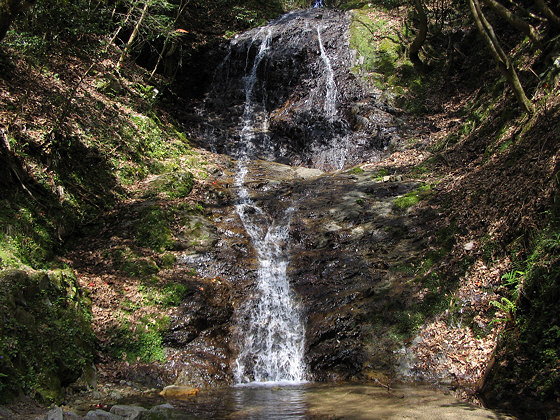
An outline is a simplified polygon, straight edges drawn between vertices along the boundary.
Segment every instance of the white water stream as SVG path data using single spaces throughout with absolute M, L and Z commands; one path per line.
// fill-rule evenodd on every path
M 242 331 L 242 340 L 239 354 L 234 367 L 234 375 L 238 384 L 249 383 L 300 383 L 306 380 L 306 371 L 303 358 L 305 332 L 300 309 L 293 296 L 286 272 L 289 260 L 289 251 L 287 246 L 290 220 L 294 209 L 289 207 L 281 220 L 270 220 L 265 213 L 252 199 L 244 183 L 248 172 L 248 167 L 256 149 L 255 140 L 263 141 L 266 134 L 268 121 L 266 115 L 259 117 L 255 111 L 254 92 L 257 81 L 257 70 L 270 45 L 273 30 L 269 28 L 263 38 L 248 75 L 244 78 L 245 94 L 245 101 L 239 147 L 237 152 L 238 166 L 235 183 L 238 198 L 236 210 L 250 238 L 257 255 L 259 264 L 257 276 L 257 294 L 254 300 L 245 303 L 245 308 L 248 312 L 248 322 L 238 326 Z M 250 45 L 258 41 L 265 31 L 261 30 L 255 36 Z M 260 130 L 261 136 L 255 134 Z
M 336 102 L 338 94 L 333 71 L 330 60 L 325 50 L 321 35 L 321 28 L 318 26 L 316 29 L 318 37 L 318 41 L 320 50 L 320 54 L 323 61 L 325 65 L 326 73 L 326 89 L 324 106 L 324 110 L 327 118 L 332 119 L 336 114 Z

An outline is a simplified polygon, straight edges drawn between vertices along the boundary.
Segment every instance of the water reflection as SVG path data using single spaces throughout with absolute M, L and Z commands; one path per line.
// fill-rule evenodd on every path
M 179 418 L 246 419 L 262 419 L 266 420 L 281 419 L 450 419 L 472 420 L 479 419 L 509 419 L 513 418 L 497 412 L 481 408 L 459 401 L 451 395 L 425 387 L 398 387 L 390 390 L 366 385 L 350 385 L 338 386 L 313 384 L 309 385 L 282 387 L 246 386 L 201 391 L 199 395 L 191 400 L 181 402 L 171 401 L 180 414 Z
M 235 415 L 228 418 L 251 419 L 306 419 L 307 406 L 306 401 L 306 389 L 299 387 L 242 387 L 238 387 L 233 390 L 235 396 L 236 406 Z

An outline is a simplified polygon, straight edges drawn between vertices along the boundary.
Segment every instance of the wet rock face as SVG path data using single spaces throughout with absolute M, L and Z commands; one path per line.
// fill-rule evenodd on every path
M 413 233 L 417 228 L 416 223 L 393 209 L 393 199 L 417 187 L 416 182 L 383 183 L 376 180 L 367 170 L 361 176 L 341 173 L 323 176 L 297 186 L 295 192 L 305 194 L 299 201 L 299 217 L 292 227 L 292 239 L 290 277 L 294 288 L 301 297 L 307 316 L 306 355 L 309 368 L 315 380 L 341 380 L 364 377 L 368 369 L 390 372 L 395 363 L 391 349 L 378 351 L 384 346 L 376 335 L 384 329 L 373 326 L 375 313 L 383 310 L 385 290 L 395 291 L 394 301 L 404 303 L 407 293 L 399 295 L 398 289 L 404 280 L 392 272 L 390 268 L 421 252 L 423 242 Z M 398 235 L 392 228 L 398 227 Z
M 273 162 L 255 161 L 250 164 L 246 183 L 252 198 L 265 213 L 264 217 L 275 219 L 284 213 L 289 206 L 294 208 L 287 247 L 289 255 L 288 277 L 293 291 L 302 305 L 305 324 L 305 359 L 312 381 L 366 379 L 370 371 L 395 372 L 398 363 L 393 342 L 386 337 L 397 311 L 402 309 L 416 289 L 410 282 L 412 275 L 394 269 L 421 254 L 426 242 L 423 219 L 412 217 L 394 207 L 394 200 L 418 187 L 418 183 L 413 181 L 387 182 L 377 179 L 375 173 L 367 170 L 358 175 L 345 172 L 326 173 L 313 169 L 287 166 Z M 182 383 L 189 385 L 205 383 L 205 375 L 226 380 L 238 352 L 237 327 L 243 320 L 242 306 L 255 291 L 258 264 L 248 238 L 235 211 L 235 196 L 230 193 L 234 168 L 224 168 L 223 174 L 216 179 L 216 187 L 220 192 L 221 201 L 211 208 L 211 216 L 216 226 L 218 241 L 208 253 L 187 259 L 189 263 L 196 262 L 199 272 L 207 276 L 222 276 L 224 283 L 230 285 L 229 301 L 233 311 L 228 321 L 215 331 L 212 344 L 202 334 L 187 345 L 210 343 L 206 348 L 220 348 L 214 357 L 209 352 L 205 362 L 197 356 L 190 360 L 195 368 L 183 370 Z M 184 307 L 190 317 L 175 340 L 191 340 L 197 333 L 197 316 L 222 322 L 223 304 L 212 307 L 212 302 L 195 299 Z M 204 363 L 211 368 L 204 372 Z
M 186 297 L 176 313 L 172 317 L 169 331 L 166 337 L 166 342 L 173 347 L 183 347 L 201 335 L 201 333 L 217 328 L 228 322 L 232 315 L 233 309 L 229 299 L 228 290 L 221 287 L 212 287 L 212 285 L 206 285 L 202 289 L 191 293 Z
M 381 152 L 388 144 L 399 139 L 392 109 L 376 101 L 376 94 L 362 84 L 350 71 L 355 57 L 348 44 L 349 15 L 331 10 L 314 9 L 289 13 L 266 26 L 242 34 L 233 39 L 223 61 L 218 67 L 204 103 L 196 117 L 190 135 L 197 143 L 220 153 L 234 155 L 242 138 L 239 129 L 246 117 L 247 83 L 254 83 L 250 96 L 254 121 L 253 135 L 259 137 L 254 155 L 286 164 L 333 169 L 362 161 Z M 252 72 L 255 79 L 249 82 Z M 343 154 L 335 149 L 344 149 Z
M 230 364 L 231 352 L 229 346 L 230 324 L 233 312 L 229 286 L 220 280 L 215 278 L 201 286 L 187 296 L 178 310 L 171 318 L 168 332 L 164 339 L 166 345 L 174 355 L 177 378 L 176 383 L 182 385 L 206 387 L 231 382 L 231 375 Z

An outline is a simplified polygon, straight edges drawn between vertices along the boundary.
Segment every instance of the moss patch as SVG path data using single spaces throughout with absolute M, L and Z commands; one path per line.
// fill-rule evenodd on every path
M 0 282 L 3 292 L 0 296 L 0 384 L 0 400 L 5 402 L 22 391 L 31 395 L 35 395 L 45 402 L 61 402 L 64 388 L 80 377 L 84 369 L 92 365 L 93 357 L 94 339 L 89 322 L 91 318 L 89 299 L 80 287 L 72 274 L 66 271 L 44 272 L 27 272 L 19 270 L 7 270 L 0 273 Z
M 403 196 L 396 198 L 394 202 L 394 207 L 399 210 L 405 210 L 419 203 L 421 200 L 426 199 L 432 194 L 432 189 L 430 185 L 425 184 L 412 191 L 408 193 Z
M 520 275 L 514 276 L 515 287 L 504 288 L 501 292 L 507 295 L 503 297 L 512 303 L 510 321 L 501 337 L 497 352 L 498 361 L 487 384 L 486 393 L 489 399 L 494 400 L 504 393 L 529 396 L 539 401 L 555 401 L 560 395 L 560 321 L 557 308 L 560 297 L 560 232 L 557 221 L 543 231 L 533 244 L 533 251 L 526 260 L 518 262 L 518 266 L 524 269 L 515 271 Z M 520 291 L 518 300 L 515 296 Z

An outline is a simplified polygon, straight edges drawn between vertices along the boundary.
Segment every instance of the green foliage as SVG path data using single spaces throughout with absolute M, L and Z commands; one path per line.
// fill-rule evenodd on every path
M 140 319 L 138 325 L 133 326 L 125 320 L 119 327 L 114 327 L 108 331 L 110 338 L 107 350 L 113 357 L 131 362 L 138 362 L 147 363 L 156 361 L 165 363 L 166 359 L 163 344 L 162 334 L 166 331 L 169 323 L 169 318 L 165 316 L 147 315 Z
M 387 177 L 389 173 L 387 169 L 388 168 L 380 168 L 374 176 L 374 177 L 377 181 L 381 181 L 386 175 Z
M 175 255 L 170 253 L 168 253 L 161 256 L 161 266 L 166 269 L 171 268 L 174 266 L 177 260 Z
M 347 173 L 355 175 L 359 175 L 364 173 L 366 171 L 359 166 L 357 166 L 347 171 Z
M 516 304 L 507 298 L 503 296 L 499 301 L 497 300 L 491 301 L 490 303 L 501 311 L 506 315 L 506 318 L 493 318 L 492 323 L 508 321 L 512 321 L 515 319 L 515 315 L 517 308 Z
M 106 6 L 100 6 L 86 0 L 43 0 L 36 3 L 23 17 L 14 21 L 6 41 L 8 45 L 13 47 L 25 55 L 32 58 L 38 58 L 47 54 L 54 48 L 64 47 L 75 53 L 83 53 L 84 49 L 89 50 L 96 46 L 90 44 L 91 36 L 99 36 L 106 35 L 111 29 L 111 8 Z
M 163 288 L 162 292 L 161 305 L 165 307 L 174 307 L 180 305 L 184 299 L 189 289 L 184 284 L 178 283 L 167 283 Z
M 235 19 L 241 26 L 246 27 L 252 27 L 264 25 L 267 22 L 262 18 L 260 18 L 258 12 L 254 10 L 251 10 L 243 6 L 234 6 L 232 9 L 232 13 Z
M 560 236 L 557 222 L 551 221 L 548 227 L 541 231 L 532 242 L 531 247 L 532 251 L 525 260 L 515 262 L 522 270 L 513 270 L 502 277 L 502 284 L 508 288 L 510 296 L 501 298 L 500 303 L 494 303 L 499 309 L 509 314 L 510 327 L 503 332 L 499 342 L 498 353 L 500 357 L 490 381 L 491 387 L 497 392 L 514 392 L 542 400 L 555 399 L 560 388 L 560 373 L 558 369 L 560 342 L 560 320 L 558 316 L 557 306 L 560 299 Z M 511 390 L 511 383 L 517 384 L 517 389 Z
M 0 239 L 0 269 L 6 267 L 19 267 L 22 263 L 37 267 L 43 265 L 53 257 L 53 250 L 56 245 L 55 239 L 55 225 L 42 211 L 36 208 L 30 200 L 23 198 L 20 203 L 7 200 L 0 200 L 0 225 L 5 233 Z
M 159 273 L 159 268 L 155 261 L 150 258 L 140 256 L 140 255 L 127 247 L 119 247 L 112 250 L 109 254 L 109 256 L 115 269 L 128 276 L 141 278 L 150 276 Z
M 179 172 L 179 171 L 160 176 L 156 181 L 152 182 L 148 195 L 152 196 L 161 193 L 165 194 L 167 197 L 172 199 L 177 198 L 183 198 L 189 195 L 194 185 L 194 176 L 189 172 Z
M 23 271 L 7 270 L 0 273 L 0 282 L 3 292 L 0 296 L 0 378 L 0 402 L 5 402 L 22 391 L 30 395 L 34 395 L 46 402 L 61 402 L 64 387 L 77 380 L 85 368 L 93 364 L 93 335 L 89 323 L 91 316 L 88 297 L 79 286 L 73 274 L 63 271 L 27 273 Z
M 393 6 L 389 4 L 376 4 L 360 10 L 354 10 L 350 31 L 351 35 L 350 42 L 351 47 L 357 51 L 358 63 L 354 71 L 380 89 L 384 91 L 384 99 L 404 108 L 410 113 L 420 113 L 425 111 L 425 94 L 432 84 L 441 83 L 437 77 L 424 75 L 416 69 L 404 53 L 408 34 L 402 33 L 402 29 L 391 20 L 387 21 L 383 18 L 371 19 L 376 12 Z
M 157 278 L 153 278 L 153 281 L 145 281 L 144 284 L 139 287 L 139 291 L 143 294 L 143 305 L 150 306 L 161 306 L 165 308 L 179 306 L 184 299 L 188 291 L 188 287 L 181 283 L 171 282 L 160 284 Z

